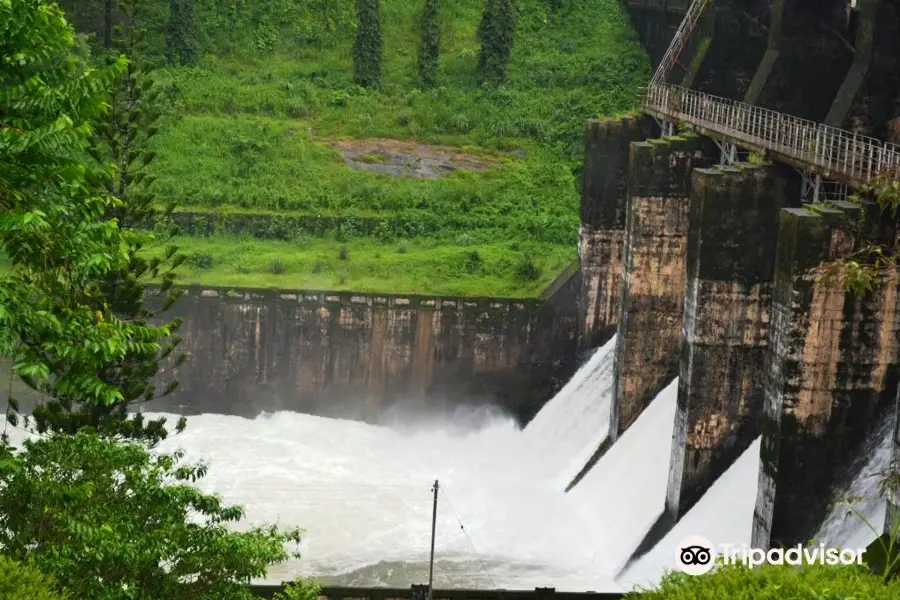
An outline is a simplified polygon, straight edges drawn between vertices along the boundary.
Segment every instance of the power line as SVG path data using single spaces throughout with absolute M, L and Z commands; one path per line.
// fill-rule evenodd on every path
M 496 583 L 490 573 L 487 569 L 477 549 L 458 515 L 452 505 L 448 496 L 446 495 L 445 488 L 440 488 L 440 492 L 447 502 L 447 504 L 457 521 L 461 530 L 472 547 L 475 557 L 484 573 L 490 581 L 494 589 L 498 589 Z M 498 596 L 503 597 L 498 590 Z

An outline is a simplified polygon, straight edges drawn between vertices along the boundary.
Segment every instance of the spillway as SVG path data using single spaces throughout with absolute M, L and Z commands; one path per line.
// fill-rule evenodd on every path
M 756 501 L 759 465 L 760 440 L 758 437 L 711 487 L 695 505 L 652 550 L 632 564 L 618 579 L 619 583 L 630 588 L 635 585 L 647 587 L 658 581 L 661 573 L 674 567 L 676 550 L 680 542 L 691 535 L 701 535 L 716 544 L 750 545 L 753 516 Z
M 623 591 L 656 582 L 665 570 L 675 568 L 675 545 L 687 535 L 702 535 L 714 541 L 749 544 L 759 465 L 759 440 L 755 441 L 660 543 L 621 572 L 632 553 L 664 508 L 677 396 L 677 379 L 666 387 L 569 494 L 564 488 L 608 435 L 615 339 L 596 351 L 524 430 L 502 414 L 480 411 L 451 422 L 388 427 L 288 412 L 263 415 L 254 419 L 208 414 L 188 418 L 188 430 L 162 443 L 160 450 L 185 449 L 188 459 L 208 462 L 209 472 L 199 485 L 246 509 L 244 527 L 273 523 L 306 529 L 301 549 L 303 557 L 271 569 L 267 581 L 280 581 L 310 574 L 326 584 L 403 587 L 427 581 L 432 507 L 431 482 L 440 479 L 436 547 L 435 586 L 516 589 L 551 586 L 563 591 Z M 889 419 L 885 419 L 876 450 L 851 487 L 850 494 L 870 495 L 889 460 Z M 836 510 L 823 526 L 822 540 L 853 547 L 875 537 L 859 522 Z M 862 506 L 863 513 L 878 522 L 884 510 L 878 501 Z
M 577 471 L 607 433 L 614 341 L 597 350 L 523 432 L 511 419 L 497 415 L 484 417 L 480 428 L 466 430 L 457 423 L 386 428 L 357 422 L 282 412 L 251 419 L 211 414 L 189 417 L 187 431 L 164 442 L 163 449 L 183 448 L 189 457 L 207 459 L 210 469 L 201 486 L 245 507 L 249 524 L 275 523 L 306 528 L 301 560 L 284 564 L 269 573 L 269 580 L 278 581 L 306 573 L 332 584 L 406 586 L 427 581 L 433 479 L 440 479 L 436 549 L 435 583 L 441 587 L 519 587 L 554 586 L 561 590 L 614 590 L 610 568 L 598 568 L 597 546 L 606 540 L 604 523 L 621 522 L 621 515 L 596 512 L 594 499 L 564 494 L 566 475 Z M 642 459 L 635 454 L 632 465 Z
M 886 507 L 885 501 L 879 489 L 879 484 L 890 464 L 892 447 L 891 440 L 894 417 L 893 411 L 889 411 L 883 417 L 854 464 L 850 466 L 849 472 L 856 473 L 845 492 L 837 496 L 833 506 L 814 538 L 827 546 L 840 546 L 854 548 L 862 548 L 867 546 L 877 537 L 867 523 L 880 532 L 885 519 Z
M 608 435 L 613 377 L 616 336 L 595 352 L 588 361 L 556 395 L 542 409 L 526 427 L 524 433 L 530 446 L 540 450 L 544 458 L 542 464 L 548 468 L 560 487 L 564 488 L 581 469 Z

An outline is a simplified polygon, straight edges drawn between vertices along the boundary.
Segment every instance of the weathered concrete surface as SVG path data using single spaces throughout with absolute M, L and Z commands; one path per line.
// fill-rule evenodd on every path
M 628 195 L 620 314 L 617 327 L 617 340 L 610 431 L 613 440 L 630 427 L 650 402 L 678 373 L 683 308 L 685 263 L 690 202 L 691 173 L 694 168 L 710 166 L 715 155 L 711 142 L 692 135 L 632 143 L 629 162 Z
M 841 277 L 829 278 L 821 261 L 848 256 L 856 245 L 858 207 L 843 203 L 835 209 L 794 209 L 783 211 L 780 222 L 777 267 L 773 303 L 772 344 L 766 381 L 766 395 L 757 504 L 754 517 L 753 546 L 760 547 L 790 545 L 806 541 L 824 517 L 835 482 L 835 473 L 854 456 L 881 414 L 896 402 L 898 339 L 900 312 L 897 305 L 898 281 L 896 269 L 889 269 L 873 291 L 861 297 L 846 293 Z
M 680 363 L 680 380 L 665 512 L 676 519 L 686 513 L 710 486 L 759 434 L 772 281 L 774 268 L 778 214 L 787 196 L 785 181 L 776 167 L 742 165 L 694 171 L 688 240 L 683 333 Z
M 889 475 L 895 483 L 900 481 L 900 384 L 898 384 L 894 405 L 894 420 L 893 425 L 891 458 L 889 470 Z M 883 529 L 883 534 L 894 536 L 900 527 L 900 490 L 889 486 L 886 502 L 887 504 Z
M 582 316 L 579 334 L 579 349 L 584 350 L 600 346 L 614 334 L 619 311 L 619 299 L 621 287 L 622 250 L 624 238 L 629 143 L 650 138 L 653 125 L 648 116 L 614 120 L 590 120 L 587 126 L 583 175 L 579 252 L 582 287 L 579 300 L 579 311 Z
M 529 301 L 319 292 L 299 292 L 192 288 L 165 316 L 184 318 L 182 349 L 191 355 L 179 372 L 180 390 L 152 405 L 151 410 L 185 413 L 222 413 L 253 417 L 262 412 L 289 410 L 325 416 L 381 421 L 393 410 L 421 418 L 454 412 L 459 406 L 497 405 L 526 422 L 555 391 L 574 368 L 575 300 L 579 282 L 572 268 L 565 280 L 557 283 L 551 299 Z

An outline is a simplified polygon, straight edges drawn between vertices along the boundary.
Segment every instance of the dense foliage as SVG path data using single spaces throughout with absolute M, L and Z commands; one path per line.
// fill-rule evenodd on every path
M 358 26 L 352 53 L 354 65 L 354 82 L 363 87 L 378 87 L 381 79 L 381 68 L 383 49 L 383 44 L 381 22 L 381 0 L 356 0 L 358 22 Z
M 0 3 L 0 191 L 0 248 L 12 267 L 0 280 L 0 353 L 13 359 L 13 373 L 31 386 L 61 401 L 105 406 L 124 399 L 118 385 L 105 379 L 102 371 L 131 352 L 153 352 L 168 330 L 120 320 L 99 295 L 95 282 L 124 267 L 141 234 L 119 230 L 115 221 L 105 217 L 117 201 L 89 183 L 98 176 L 83 160 L 93 121 L 102 113 L 106 92 L 126 67 L 122 59 L 101 70 L 90 69 L 73 53 L 74 35 L 57 6 L 44 0 L 7 0 Z
M 169 14 L 165 31 L 166 49 L 166 57 L 169 64 L 192 66 L 196 64 L 198 59 L 198 38 L 197 23 L 193 0 L 169 0 Z
M 160 362 L 184 360 L 184 356 L 171 355 L 180 340 L 171 336 L 181 324 L 175 321 L 158 328 L 148 328 L 146 319 L 153 314 L 144 307 L 144 280 L 160 277 L 164 259 L 140 257 L 141 250 L 156 238 L 143 228 L 170 213 L 172 206 L 160 211 L 153 195 L 145 191 L 152 180 L 145 173 L 154 153 L 147 146 L 155 131 L 159 110 L 150 70 L 141 63 L 141 1 L 120 0 L 117 7 L 121 18 L 113 42 L 115 73 L 106 84 L 108 110 L 97 119 L 93 143 L 87 148 L 98 162 L 78 166 L 84 170 L 83 195 L 96 195 L 96 213 L 87 216 L 96 223 L 105 223 L 110 232 L 106 242 L 110 251 L 118 252 L 119 262 L 107 264 L 102 273 L 96 269 L 86 278 L 71 282 L 70 294 L 93 319 L 125 324 L 143 337 L 139 343 L 108 344 L 107 349 L 116 353 L 95 364 L 94 374 L 111 394 L 99 401 L 74 389 L 62 390 L 57 381 L 78 363 L 78 357 L 50 351 L 46 375 L 25 374 L 25 381 L 48 396 L 32 413 L 37 431 L 73 432 L 88 424 L 109 434 L 158 440 L 166 436 L 162 420 L 144 422 L 140 415 L 129 417 L 126 409 L 136 401 L 145 402 L 157 396 L 151 380 L 158 373 Z M 18 334 L 18 341 L 40 335 L 32 343 L 53 344 L 52 332 L 29 331 Z M 60 301 L 47 286 L 30 290 L 31 298 L 42 298 L 59 306 Z M 30 278 L 47 267 L 34 261 L 29 266 L 17 265 L 18 271 Z M 26 243 L 20 239 L 11 239 L 5 250 L 9 256 L 19 255 Z M 74 165 L 87 157 L 80 150 L 69 156 Z M 164 273 L 162 287 L 171 287 L 171 274 Z M 179 260 L 171 250 L 166 257 L 172 265 Z M 42 189 L 42 201 L 55 200 Z M 171 392 L 177 383 L 175 379 L 163 393 Z M 124 62 L 115 56 L 138 57 Z M 86 122 L 81 143 L 88 137 Z
M 440 41 L 440 0 L 424 0 L 422 15 L 422 35 L 419 53 L 419 60 L 418 65 L 421 82 L 426 87 L 433 87 L 437 82 L 439 67 Z
M 13 561 L 0 554 L 0 600 L 68 600 L 68 595 L 61 593 L 51 579 L 29 564 L 24 564 Z
M 478 66 L 479 84 L 484 85 L 497 85 L 505 82 L 515 40 L 517 20 L 517 11 L 516 0 L 487 0 L 486 8 L 478 29 L 478 39 L 481 45 Z
M 678 572 L 671 572 L 655 587 L 642 591 L 639 597 L 643 600 L 720 600 L 724 599 L 771 600 L 847 600 L 854 598 L 873 600 L 887 600 L 900 597 L 900 579 L 887 583 L 880 577 L 871 573 L 865 566 L 838 566 L 822 565 L 799 567 L 766 565 L 751 569 L 736 565 L 720 566 L 706 575 L 694 576 Z
M 210 224 L 239 213 L 255 223 L 245 231 L 261 243 L 242 243 L 240 256 L 222 237 L 208 241 L 191 234 L 177 240 L 183 252 L 198 259 L 180 270 L 180 281 L 219 285 L 314 287 L 384 291 L 519 296 L 536 294 L 576 255 L 574 243 L 578 230 L 578 180 L 586 118 L 623 113 L 633 107 L 637 86 L 648 76 L 649 63 L 618 0 L 518 0 L 515 40 L 503 85 L 478 88 L 479 27 L 486 3 L 461 0 L 441 0 L 439 12 L 439 80 L 434 87 L 424 87 L 420 70 L 425 0 L 380 0 L 383 47 L 379 88 L 363 88 L 354 82 L 353 50 L 359 29 L 356 3 L 343 0 L 194 0 L 198 65 L 158 70 L 163 99 L 174 102 L 172 116 L 160 123 L 153 145 L 157 158 L 149 168 L 159 202 L 174 201 Z M 332 139 L 383 138 L 447 145 L 495 160 L 497 165 L 484 172 L 455 171 L 435 180 L 394 177 L 351 169 L 331 146 Z M 165 56 L 170 0 L 146 0 L 147 53 L 161 63 Z M 101 46 L 104 15 L 97 3 L 68 1 Z M 513 266 L 526 250 L 543 267 L 540 280 L 522 280 Z M 287 269 L 269 269 L 269 256 L 285 252 L 283 241 L 299 240 L 282 259 Z M 474 250 L 484 258 L 484 269 L 460 268 Z M 333 261 L 344 243 L 355 246 L 347 260 Z M 379 254 L 403 265 L 389 270 Z M 284 226 L 303 219 L 309 227 Z M 234 230 L 216 229 L 224 237 Z
M 45 439 L 25 441 L 23 451 L 0 446 L 0 544 L 0 552 L 14 560 L 27 561 L 49 575 L 79 600 L 129 600 L 133 598 L 213 600 L 235 600 L 252 598 L 245 584 L 264 575 L 268 566 L 290 557 L 285 544 L 299 542 L 299 531 L 267 527 L 235 532 L 228 527 L 242 519 L 242 508 L 223 504 L 221 499 L 193 487 L 206 474 L 206 466 L 183 464 L 181 454 L 151 453 L 143 444 L 116 442 L 84 431 L 73 436 L 55 435 Z

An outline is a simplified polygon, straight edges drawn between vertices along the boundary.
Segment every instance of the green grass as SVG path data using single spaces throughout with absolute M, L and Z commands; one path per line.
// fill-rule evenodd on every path
M 539 242 L 541 254 L 563 263 L 575 258 L 579 215 L 578 180 L 586 119 L 625 113 L 633 108 L 638 87 L 649 78 L 650 65 L 618 0 L 567 0 L 565 9 L 551 12 L 548 0 L 520 0 L 519 30 L 506 85 L 486 91 L 475 86 L 479 45 L 475 33 L 484 3 L 476 0 L 444 0 L 441 15 L 441 64 L 438 88 L 420 90 L 416 72 L 420 0 L 383 0 L 382 7 L 385 52 L 382 87 L 374 91 L 353 86 L 350 49 L 355 25 L 354 3 L 341 0 L 223 2 L 219 0 L 197 0 L 207 51 L 199 67 L 163 69 L 160 73 L 175 109 L 156 138 L 155 190 L 161 200 L 174 200 L 185 210 L 420 219 L 428 224 L 417 239 L 425 251 L 368 259 L 344 277 L 302 275 L 311 285 L 386 291 L 526 295 L 535 293 L 541 286 L 511 278 L 504 269 L 461 274 L 452 269 L 455 248 L 446 245 L 463 233 L 505 262 L 515 262 L 517 255 L 492 244 L 498 239 L 521 244 Z M 382 137 L 452 145 L 496 158 L 498 165 L 484 173 L 458 172 L 438 180 L 413 180 L 352 170 L 327 143 L 328 139 Z M 274 280 L 262 274 L 237 273 L 216 267 L 194 276 L 209 284 L 234 285 L 289 280 L 287 273 Z M 229 241 L 198 241 L 183 244 L 208 244 L 216 264 L 226 264 L 232 251 Z M 313 242 L 324 255 L 335 255 L 340 244 L 323 239 Z M 377 248 L 378 240 L 353 239 L 360 248 Z M 398 269 L 407 274 L 402 277 L 387 274 Z
M 533 297 L 539 295 L 572 259 L 570 248 L 537 243 L 523 244 L 516 242 L 486 244 L 458 245 L 436 240 L 402 241 L 386 244 L 364 239 L 353 239 L 343 243 L 331 239 L 307 238 L 288 242 L 214 236 L 206 238 L 181 237 L 171 240 L 189 258 L 179 269 L 177 283 L 219 286 L 410 293 L 463 296 L 514 297 Z M 528 272 L 528 256 L 537 270 Z M 163 249 L 157 248 L 147 254 L 161 253 Z
M 740 566 L 723 566 L 705 575 L 693 576 L 678 572 L 669 573 L 658 585 L 646 590 L 642 590 L 638 598 L 649 600 L 721 600 L 725 599 L 744 600 L 891 600 L 900 597 L 900 580 L 884 581 L 882 577 L 873 575 L 866 566 L 846 566 L 814 565 L 801 567 L 765 565 L 751 569 Z

